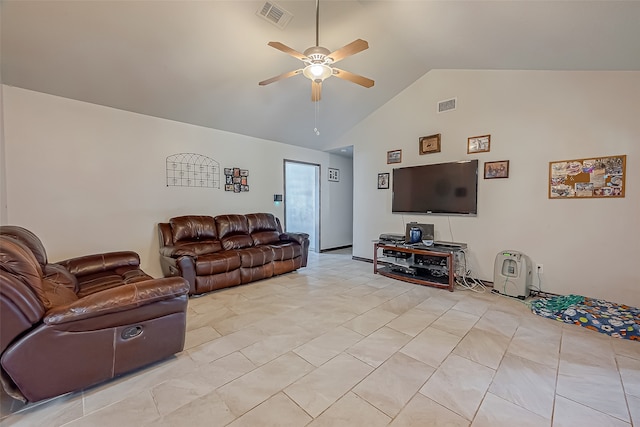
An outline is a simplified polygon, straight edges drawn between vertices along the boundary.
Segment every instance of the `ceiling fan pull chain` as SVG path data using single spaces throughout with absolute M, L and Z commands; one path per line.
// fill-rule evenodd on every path
M 320 133 L 318 129 L 318 125 L 319 109 L 320 101 L 318 101 L 314 103 L 315 117 L 315 125 L 314 132 L 318 137 L 320 134 Z

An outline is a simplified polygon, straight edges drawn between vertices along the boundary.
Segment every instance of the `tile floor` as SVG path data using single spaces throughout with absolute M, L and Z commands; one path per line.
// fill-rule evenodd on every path
M 372 264 L 352 260 L 347 250 L 336 253 L 310 254 L 309 267 L 287 275 L 190 299 L 185 351 L 172 358 L 105 384 L 26 407 L 4 395 L 0 398 L 1 426 L 138 426 L 351 426 L 492 426 L 571 427 L 640 426 L 640 343 L 612 338 L 572 325 L 566 325 L 533 315 L 522 302 L 503 297 L 460 290 L 454 292 L 410 284 L 372 274 Z

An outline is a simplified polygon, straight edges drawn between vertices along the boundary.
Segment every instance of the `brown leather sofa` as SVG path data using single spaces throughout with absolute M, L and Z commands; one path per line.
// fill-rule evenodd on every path
M 0 229 L 0 377 L 5 390 L 10 396 L 23 401 L 36 401 L 85 388 L 173 355 L 183 350 L 185 334 L 188 284 L 180 277 L 153 279 L 139 268 L 139 256 L 134 252 L 115 252 L 80 257 L 53 264 L 48 263 L 46 252 L 39 238 L 25 228 L 3 225 Z
M 171 218 L 168 223 L 158 223 L 161 261 L 162 270 L 165 276 L 182 276 L 190 283 L 190 295 L 200 294 L 227 287 L 243 284 L 296 270 L 307 265 L 309 246 L 309 236 L 305 233 L 283 233 L 281 225 L 277 217 L 269 213 L 254 213 L 243 215 L 220 215 L 215 217 L 190 215 Z

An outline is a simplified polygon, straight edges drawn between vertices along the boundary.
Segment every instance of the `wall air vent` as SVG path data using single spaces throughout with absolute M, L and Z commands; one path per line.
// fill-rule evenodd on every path
M 452 98 L 450 99 L 438 102 L 437 107 L 437 112 L 440 113 L 455 110 L 457 105 L 457 98 Z
M 284 29 L 293 17 L 291 13 L 287 11 L 277 4 L 272 2 L 267 1 L 257 8 L 256 13 L 257 15 L 270 22 L 281 29 Z

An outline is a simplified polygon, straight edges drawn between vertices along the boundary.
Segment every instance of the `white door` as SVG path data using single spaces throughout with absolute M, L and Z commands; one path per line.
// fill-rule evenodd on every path
M 310 244 L 310 250 L 319 252 L 320 244 L 319 240 L 320 208 L 320 190 L 319 183 L 320 165 L 293 161 L 284 160 L 284 197 L 285 231 L 294 232 L 303 232 L 309 234 Z

